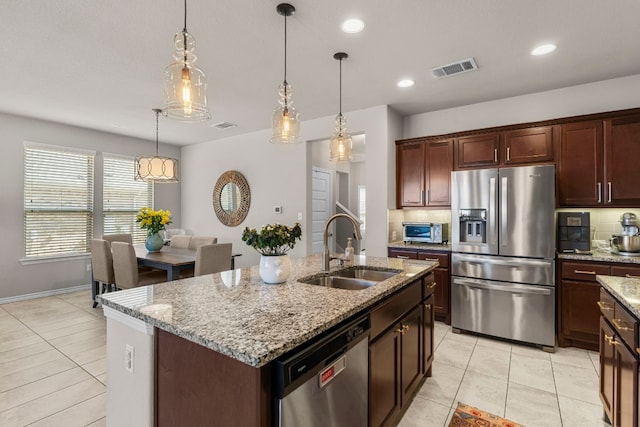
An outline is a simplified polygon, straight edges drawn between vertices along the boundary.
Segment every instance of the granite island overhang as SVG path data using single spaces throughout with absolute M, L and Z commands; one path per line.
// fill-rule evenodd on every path
M 292 275 L 286 283 L 274 285 L 262 283 L 257 266 L 110 293 L 100 297 L 108 321 L 107 344 L 109 383 L 106 413 L 111 414 L 110 407 L 109 388 L 121 390 L 133 381 L 132 376 L 144 377 L 136 380 L 147 384 L 136 391 L 136 400 L 148 393 L 145 400 L 146 409 L 137 406 L 142 414 L 138 425 L 147 425 L 153 419 L 154 345 L 154 329 L 158 329 L 253 368 L 262 369 L 273 360 L 370 307 L 406 286 L 426 276 L 437 266 L 437 262 L 377 257 L 356 256 L 354 262 L 342 267 L 332 266 L 331 271 L 361 266 L 373 269 L 395 270 L 399 273 L 371 287 L 360 290 L 344 290 L 306 284 L 297 280 L 321 272 L 321 258 L 318 254 L 302 258 L 292 258 Z M 135 331 L 148 337 L 139 343 L 143 351 L 136 349 L 136 364 L 141 367 L 137 374 L 133 374 L 133 367 L 122 366 L 123 352 L 127 355 L 127 333 Z M 118 404 L 113 403 L 114 412 L 122 410 L 123 398 L 119 391 Z

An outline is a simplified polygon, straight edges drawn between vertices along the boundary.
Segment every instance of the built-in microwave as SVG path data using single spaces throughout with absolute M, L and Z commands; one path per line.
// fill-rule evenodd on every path
M 403 222 L 403 239 L 405 243 L 410 242 L 428 243 L 439 244 L 443 244 L 448 242 L 448 224 L 440 223 L 413 223 Z

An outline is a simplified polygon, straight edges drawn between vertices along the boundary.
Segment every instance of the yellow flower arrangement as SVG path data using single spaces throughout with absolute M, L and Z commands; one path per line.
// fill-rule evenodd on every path
M 139 223 L 141 228 L 147 230 L 148 237 L 157 233 L 161 230 L 164 230 L 166 225 L 171 223 L 171 212 L 168 210 L 153 210 L 147 207 L 142 207 L 139 211 L 136 218 L 136 222 Z

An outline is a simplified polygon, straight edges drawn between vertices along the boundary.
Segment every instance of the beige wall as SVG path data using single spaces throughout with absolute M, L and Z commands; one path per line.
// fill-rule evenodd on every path
M 0 234 L 2 241 L 0 248 L 0 301 L 22 295 L 38 293 L 54 293 L 65 288 L 89 284 L 91 279 L 86 267 L 90 262 L 89 257 L 69 260 L 57 260 L 44 263 L 24 264 L 19 261 L 24 256 L 23 233 L 23 142 L 27 141 L 78 148 L 97 151 L 98 157 L 104 152 L 127 155 L 153 154 L 155 147 L 153 142 L 34 119 L 0 113 L 0 136 L 2 143 L 2 167 L 0 167 Z M 173 211 L 176 224 L 180 225 L 180 185 L 163 184 L 156 185 L 155 198 L 156 206 Z M 101 163 L 96 160 L 94 213 L 96 217 L 94 235 L 101 235 L 102 179 Z M 178 147 L 162 144 L 162 153 L 179 158 L 180 154 Z

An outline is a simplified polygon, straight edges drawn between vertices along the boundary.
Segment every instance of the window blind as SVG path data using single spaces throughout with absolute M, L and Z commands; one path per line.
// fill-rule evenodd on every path
M 25 258 L 30 258 L 85 253 L 89 252 L 89 245 L 93 231 L 93 193 L 94 153 L 52 146 L 24 143 L 24 219 L 23 223 Z
M 127 233 L 131 234 L 134 243 L 141 243 L 147 238 L 146 230 L 141 229 L 139 225 L 135 220 L 139 209 L 143 207 L 153 207 L 153 182 L 134 181 L 134 158 L 128 158 L 104 153 L 103 168 L 103 234 L 114 234 Z

